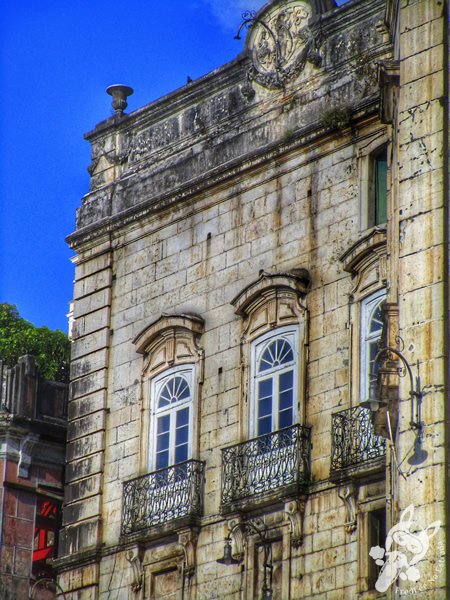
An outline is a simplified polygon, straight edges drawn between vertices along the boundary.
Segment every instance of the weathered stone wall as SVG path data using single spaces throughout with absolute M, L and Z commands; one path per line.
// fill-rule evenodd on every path
M 323 62 L 314 56 L 283 89 L 270 89 L 253 80 L 253 94 L 248 89 L 249 53 L 192 85 L 130 115 L 112 117 L 87 135 L 93 148 L 91 192 L 83 199 L 71 243 L 78 253 L 76 261 L 74 352 L 68 455 L 68 475 L 60 582 L 69 600 L 144 598 L 257 598 L 261 587 L 261 550 L 250 535 L 241 567 L 218 565 L 228 527 L 239 515 L 221 513 L 221 449 L 248 439 L 249 406 L 246 391 L 242 318 L 236 314 L 231 301 L 261 275 L 307 269 L 312 284 L 301 299 L 306 313 L 303 355 L 305 381 L 299 382 L 300 420 L 312 430 L 311 482 L 306 495 L 282 497 L 252 508 L 251 516 L 264 516 L 272 549 L 274 598 L 369 598 L 368 513 L 387 506 L 390 525 L 410 502 L 424 507 L 423 526 L 443 515 L 438 477 L 443 477 L 440 449 L 439 402 L 423 407 L 431 462 L 404 477 L 390 470 L 392 450 L 388 450 L 388 479 L 401 481 L 386 491 L 384 472 L 368 471 L 355 482 L 330 477 L 332 413 L 359 404 L 359 357 L 360 299 L 388 284 L 388 301 L 400 309 L 400 333 L 420 359 L 423 385 L 442 385 L 442 328 L 442 244 L 435 231 L 442 222 L 440 177 L 432 169 L 441 169 L 439 87 L 432 87 L 436 100 L 425 104 L 431 84 L 416 83 L 414 54 L 420 46 L 406 20 L 413 19 L 427 30 L 417 34 L 428 58 L 419 67 L 430 78 L 442 77 L 439 50 L 427 51 L 441 22 L 436 2 L 417 1 L 411 9 L 402 6 L 399 44 L 401 48 L 399 134 L 388 147 L 391 181 L 388 226 L 367 229 L 367 197 L 362 178 L 373 150 L 390 140 L 391 127 L 378 120 L 377 60 L 393 57 L 388 31 L 383 25 L 385 1 L 357 1 L 325 15 L 309 28 Z M 197 343 L 203 353 L 192 457 L 205 462 L 204 517 L 187 531 L 164 529 L 145 537 L 122 538 L 123 483 L 149 471 L 149 383 L 143 358 L 134 345 L 137 336 L 163 315 L 200 315 L 205 325 Z M 412 440 L 408 422 L 409 400 L 400 405 L 398 457 L 406 457 Z M 400 387 L 400 398 L 408 398 L 407 382 Z M 410 136 L 420 118 L 417 137 Z M 430 513 L 430 500 L 438 499 Z
M 444 205 L 448 191 L 444 191 L 444 152 L 444 85 L 445 53 L 442 2 L 415 2 L 406 4 L 400 13 L 399 31 L 401 92 L 399 96 L 397 122 L 400 126 L 393 147 L 397 178 L 392 197 L 398 216 L 399 262 L 393 267 L 392 280 L 398 282 L 399 324 L 411 364 L 419 366 L 424 392 L 422 418 L 424 422 L 424 449 L 430 456 L 413 469 L 408 466 L 406 478 L 398 478 L 398 502 L 401 510 L 413 501 L 415 508 L 414 519 L 421 527 L 427 527 L 438 520 L 442 523 L 441 529 L 430 542 L 431 546 L 420 570 L 426 574 L 412 587 L 410 582 L 400 582 L 402 590 L 416 591 L 408 597 L 419 598 L 426 596 L 446 597 L 444 590 L 432 591 L 445 584 L 444 558 L 445 554 L 444 525 L 449 511 L 445 507 L 444 426 L 445 422 L 443 385 L 445 364 L 443 328 L 444 300 L 444 243 Z M 401 387 L 400 398 L 405 400 L 401 403 L 397 454 L 401 456 L 408 455 L 415 438 L 410 427 L 409 386 L 406 380 Z

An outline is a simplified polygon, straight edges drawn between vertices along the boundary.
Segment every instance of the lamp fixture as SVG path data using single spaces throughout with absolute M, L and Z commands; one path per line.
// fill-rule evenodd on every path
M 232 534 L 236 529 L 240 529 L 244 533 L 257 535 L 261 544 L 264 553 L 263 568 L 262 600 L 273 600 L 272 581 L 273 566 L 271 560 L 271 545 L 267 538 L 268 532 L 266 524 L 260 519 L 256 519 L 235 523 L 229 531 L 225 541 L 223 557 L 217 559 L 216 563 L 227 565 L 238 564 L 243 561 L 232 557 Z
M 410 382 L 410 389 L 409 394 L 411 402 L 411 411 L 410 428 L 417 430 L 420 435 L 424 425 L 422 419 L 422 407 L 423 393 L 421 386 L 419 367 L 419 361 L 417 365 L 417 376 L 414 378 L 411 367 L 403 353 L 399 350 L 389 346 L 381 348 L 377 353 L 373 362 L 375 366 L 384 356 L 384 363 L 387 359 L 392 361 L 396 359 L 400 360 L 403 366 L 398 368 L 398 372 L 400 376 L 405 376 L 408 374 Z M 380 391 L 377 378 L 371 373 L 371 379 L 369 391 L 369 399 L 361 404 L 362 407 L 375 411 L 388 404 L 380 398 Z M 404 341 L 398 336 L 399 343 L 404 347 Z
M 360 404 L 362 408 L 367 408 L 373 412 L 377 412 L 381 408 L 387 406 L 386 402 L 380 399 L 380 393 L 377 379 L 371 373 L 370 377 L 369 392 L 369 398 L 365 401 Z
M 217 559 L 216 563 L 225 564 L 223 565 L 239 564 L 241 561 L 232 557 L 232 551 L 231 536 L 229 535 L 225 538 L 224 553 L 223 558 Z

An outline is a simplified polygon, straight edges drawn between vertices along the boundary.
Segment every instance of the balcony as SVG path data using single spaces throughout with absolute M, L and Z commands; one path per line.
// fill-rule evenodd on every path
M 349 477 L 360 477 L 384 470 L 386 447 L 386 442 L 385 438 L 375 435 L 372 423 L 370 410 L 359 406 L 340 411 L 332 415 L 332 450 L 330 476 L 331 480 L 340 480 Z
M 195 523 L 202 513 L 203 507 L 202 503 L 203 497 L 204 463 L 196 460 L 191 460 L 138 477 L 123 484 L 123 501 L 121 534 L 128 537 L 134 534 L 149 534 L 149 528 L 156 528 L 159 535 L 163 529 L 173 530 L 173 525 L 180 526 Z
M 255 505 L 272 502 L 280 499 L 280 495 L 287 496 L 297 493 L 306 487 L 310 479 L 310 429 L 299 425 L 295 425 L 227 448 L 222 450 L 222 513 L 228 513 L 238 509 L 250 509 Z

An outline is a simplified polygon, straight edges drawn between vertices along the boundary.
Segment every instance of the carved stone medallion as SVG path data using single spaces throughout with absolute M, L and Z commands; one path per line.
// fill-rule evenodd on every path
M 289 80 L 297 76 L 303 69 L 307 61 L 319 66 L 321 59 L 317 52 L 319 42 L 312 34 L 308 26 L 308 22 L 312 15 L 311 6 L 307 2 L 299 0 L 289 0 L 280 6 L 279 4 L 261 15 L 256 15 L 250 12 L 244 14 L 244 21 L 250 29 L 249 44 L 252 56 L 253 64 L 248 74 L 249 82 L 256 81 L 265 87 L 273 89 L 284 88 Z

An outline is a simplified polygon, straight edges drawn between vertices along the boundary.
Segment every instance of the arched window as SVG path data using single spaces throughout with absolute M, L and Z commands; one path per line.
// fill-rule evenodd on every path
M 184 366 L 177 368 L 171 369 L 169 373 L 165 372 L 153 380 L 151 386 L 151 393 L 153 404 L 153 425 L 151 435 L 151 445 L 154 449 L 151 453 L 151 459 L 155 470 L 160 469 L 183 462 L 191 458 L 192 437 L 193 395 L 192 391 L 194 366 Z
M 369 385 L 371 380 L 376 378 L 378 367 L 375 363 L 375 358 L 378 351 L 378 343 L 382 333 L 383 325 L 383 320 L 382 307 L 385 301 L 386 294 L 386 290 L 380 290 L 361 302 L 361 326 L 360 330 L 361 334 L 361 367 L 360 371 L 361 375 L 361 385 L 360 389 L 362 402 L 368 398 Z
M 164 314 L 141 332 L 135 339 L 136 350 L 144 356 L 143 365 L 143 401 L 140 470 L 145 471 L 163 469 L 187 460 L 196 459 L 198 455 L 199 433 L 197 425 L 200 420 L 200 406 L 199 397 L 201 384 L 203 380 L 203 350 L 199 345 L 204 326 L 203 319 L 195 314 L 168 315 Z
M 281 329 L 254 342 L 252 354 L 253 388 L 252 392 L 253 404 L 252 416 L 253 420 L 252 435 L 259 436 L 293 425 L 297 417 L 297 400 L 296 396 L 297 380 L 297 348 L 296 331 L 292 329 Z

